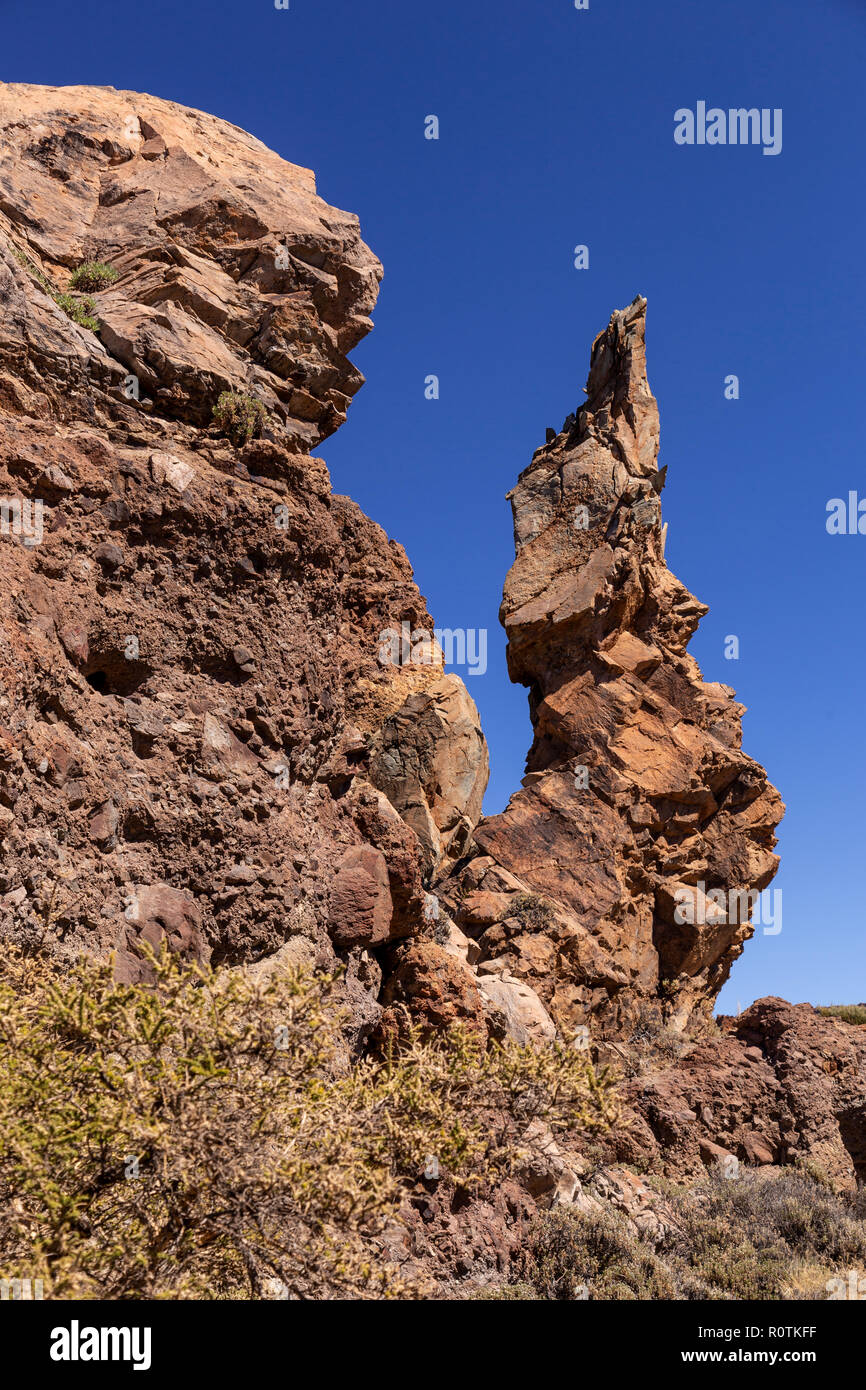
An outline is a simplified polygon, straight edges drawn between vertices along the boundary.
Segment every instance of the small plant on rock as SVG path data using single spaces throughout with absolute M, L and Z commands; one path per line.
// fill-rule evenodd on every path
M 550 927 L 554 920 L 554 913 L 550 904 L 538 895 L 527 893 L 520 893 L 513 898 L 510 905 L 511 915 L 517 918 L 524 927 L 529 930 L 543 931 Z
M 268 417 L 267 412 L 262 402 L 251 396 L 239 392 L 225 391 L 219 397 L 213 411 L 214 420 L 221 430 L 237 448 L 255 438 L 260 437 Z
M 95 314 L 96 305 L 94 300 L 89 295 L 79 296 L 72 294 L 61 294 L 56 296 L 56 302 L 68 317 L 80 326 L 86 328 L 95 333 L 99 331 L 100 323 Z
M 115 282 L 118 278 L 118 273 L 108 264 L 97 261 L 84 261 L 73 273 L 70 279 L 70 289 L 88 292 L 97 292 L 106 288 Z

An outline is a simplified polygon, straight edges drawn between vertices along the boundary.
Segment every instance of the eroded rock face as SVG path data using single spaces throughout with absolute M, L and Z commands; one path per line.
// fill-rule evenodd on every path
M 645 366 L 645 301 L 639 298 L 613 318 L 593 344 L 585 404 L 534 457 L 511 493 L 517 556 L 505 584 L 502 608 L 511 678 L 528 686 L 534 735 L 524 782 L 503 814 L 482 821 L 476 831 L 477 857 L 443 886 L 443 899 L 465 930 L 475 930 L 484 959 L 494 954 L 517 976 L 532 980 L 563 1025 L 590 1025 L 601 1035 L 627 1035 L 647 1000 L 685 1027 L 698 1009 L 711 1005 L 752 930 L 749 919 L 754 894 L 768 885 L 777 867 L 774 832 L 785 808 L 761 767 L 741 751 L 741 707 L 727 686 L 705 682 L 686 647 L 705 609 L 666 568 L 659 496 L 665 479 L 657 466 L 659 421 Z
M 739 1164 L 755 1167 L 812 1164 L 834 1185 L 851 1191 L 866 1179 L 866 1029 L 820 1014 L 809 1004 L 792 1005 L 778 998 L 761 999 L 736 1018 L 722 1019 L 722 1037 L 711 1037 L 688 1048 L 682 1059 L 628 1082 L 625 1092 L 636 1112 L 627 1138 L 623 1134 L 620 1151 L 677 1177 L 693 1177 L 708 1167 L 735 1179 Z
M 440 876 L 464 853 L 480 816 L 489 773 L 487 748 L 474 703 L 459 677 L 449 674 L 421 691 L 410 695 L 402 707 L 385 721 L 371 752 L 371 780 L 385 792 L 418 837 L 423 850 L 426 874 Z
M 353 1037 L 360 1045 L 378 1021 L 386 951 L 430 927 L 425 874 L 471 836 L 486 781 L 486 752 L 473 703 L 441 663 L 384 666 L 379 658 L 383 630 L 434 630 L 403 550 L 346 498 L 332 496 L 326 464 L 308 451 L 337 426 L 362 379 L 346 355 L 368 328 L 381 268 L 360 238 L 357 219 L 321 202 L 310 172 L 288 164 L 235 126 L 171 103 L 111 89 L 0 87 L 0 498 L 14 499 L 41 523 L 0 535 L 0 932 L 68 954 L 114 951 L 123 979 L 147 978 L 142 948 L 168 946 L 185 957 L 248 966 L 278 958 L 329 969 L 343 963 Z M 98 332 L 71 321 L 53 298 L 86 258 L 108 262 L 119 278 L 94 296 Z M 253 395 L 269 412 L 264 436 L 236 447 L 211 422 L 213 404 L 226 387 Z M 415 754 L 396 755 L 397 780 L 379 776 L 395 719 Z M 408 809 L 423 802 L 432 831 L 422 845 Z M 141 387 L 138 400 L 123 389 L 131 374 Z
M 140 409 L 124 405 L 123 382 L 130 372 L 138 378 L 140 394 L 163 417 L 210 425 L 212 404 L 221 390 L 249 390 L 263 402 L 296 452 L 305 453 L 337 428 L 363 379 L 346 355 L 368 331 L 382 269 L 361 239 L 357 220 L 318 199 L 312 172 L 286 162 L 251 136 L 224 121 L 158 98 L 106 88 L 52 88 L 0 83 L 0 302 L 0 348 L 4 361 L 1 389 L 21 406 L 49 402 L 54 414 L 81 415 L 97 384 L 113 399 L 119 428 L 140 429 Z M 25 254 L 55 289 L 66 290 L 69 272 L 86 260 L 108 261 L 120 278 L 96 296 L 100 338 L 73 325 L 15 257 Z

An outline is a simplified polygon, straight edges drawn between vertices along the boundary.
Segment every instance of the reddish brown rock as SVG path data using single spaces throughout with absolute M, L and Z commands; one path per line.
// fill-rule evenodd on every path
M 118 403 L 117 415 L 131 427 L 140 410 L 123 391 L 127 375 L 135 375 L 140 397 L 162 416 L 208 425 L 218 393 L 233 388 L 260 398 L 294 448 L 304 453 L 336 429 L 363 378 L 345 356 L 369 330 L 382 267 L 361 241 L 357 219 L 318 199 L 312 172 L 288 163 L 246 133 L 210 115 L 142 94 L 89 87 L 51 88 L 3 83 L 0 87 L 0 179 L 5 187 L 0 232 L 0 292 L 7 304 L 0 325 L 0 349 L 7 361 L 28 346 L 31 365 L 11 374 L 7 395 L 20 402 L 42 397 L 58 412 L 80 413 L 64 401 L 63 380 L 72 399 L 99 383 Z M 25 257 L 53 287 L 66 291 L 69 272 L 87 259 L 107 261 L 118 274 L 115 283 L 95 294 L 100 336 L 71 324 L 43 287 L 30 279 Z M 177 456 L 169 485 L 177 487 L 177 469 L 191 464 Z
M 499 924 L 489 923 L 479 946 L 513 971 L 543 974 L 542 993 L 562 1024 L 590 1024 L 596 1035 L 627 1036 L 648 1002 L 681 1029 L 714 1000 L 751 931 L 751 903 L 775 873 L 774 831 L 784 809 L 765 772 L 740 749 L 740 707 L 727 687 L 705 682 L 686 648 L 705 608 L 666 569 L 659 495 L 665 479 L 657 468 L 658 410 L 645 376 L 645 301 L 639 298 L 613 318 L 593 344 L 586 401 L 558 435 L 536 452 L 511 494 L 517 555 L 506 581 L 501 615 L 507 634 L 511 678 L 528 686 L 534 737 L 523 784 L 502 814 L 482 821 L 474 834 L 483 873 L 470 864 L 440 889 L 456 920 L 471 921 L 479 890 L 489 902 L 500 871 L 539 904 L 529 930 L 515 928 L 512 908 L 503 905 Z M 725 893 L 725 909 L 716 908 L 713 889 Z
M 484 1026 L 485 1013 L 484 1004 L 477 982 L 470 968 L 445 948 L 430 940 L 417 940 L 400 947 L 395 954 L 382 998 L 386 1006 L 402 1006 L 429 1030 L 435 1033 L 457 1022 L 477 1029 Z M 391 1026 L 391 1008 L 386 1007 L 382 1025 L 385 1034 Z
M 632 1134 L 636 1153 L 673 1176 L 695 1176 L 703 1165 L 716 1166 L 728 1155 L 749 1166 L 811 1164 L 839 1187 L 852 1189 L 866 1178 L 866 1029 L 818 1013 L 812 1006 L 771 998 L 758 1001 L 737 1018 L 723 1019 L 723 1034 L 686 1047 L 682 1059 L 666 1067 L 657 1065 L 628 1084 L 627 1093 L 639 1121 Z
M 351 846 L 341 857 L 331 888 L 330 907 L 330 927 L 332 938 L 339 946 L 377 946 L 389 939 L 393 914 L 393 905 L 390 894 L 387 863 L 383 854 L 371 846 Z
M 419 789 L 435 829 L 435 856 L 457 853 L 473 830 L 486 776 L 486 752 L 474 707 L 460 681 L 437 666 L 387 667 L 379 661 L 380 634 L 390 628 L 434 629 L 404 553 L 348 499 L 332 495 L 327 466 L 308 451 L 336 427 L 363 379 L 346 355 L 369 328 L 381 267 L 361 240 L 356 218 L 322 203 L 310 172 L 287 163 L 237 127 L 170 102 L 109 89 L 0 86 L 0 303 L 0 494 L 41 510 L 41 535 L 0 537 L 0 712 L 10 756 L 0 767 L 0 928 L 17 939 L 40 940 L 60 953 L 119 951 L 132 978 L 138 938 L 240 966 L 276 955 L 346 969 L 346 987 L 359 1041 L 377 1017 L 383 967 L 371 953 L 425 928 L 424 848 L 406 816 L 414 792 L 390 802 L 370 781 L 392 716 L 418 756 Z M 114 283 L 93 293 L 98 332 L 73 322 L 55 301 L 82 260 L 99 258 L 115 270 Z M 262 437 L 235 446 L 212 422 L 213 406 L 226 388 L 256 396 L 269 413 Z M 159 905 L 144 897 L 134 922 L 125 917 L 129 883 L 161 885 Z
M 207 953 L 201 930 L 200 912 L 191 896 L 164 883 L 133 886 L 128 896 L 125 914 L 125 923 L 119 934 L 115 971 L 118 980 L 129 983 L 152 979 L 152 970 L 141 947 L 148 947 L 157 957 L 164 948 L 188 962 L 206 960 Z

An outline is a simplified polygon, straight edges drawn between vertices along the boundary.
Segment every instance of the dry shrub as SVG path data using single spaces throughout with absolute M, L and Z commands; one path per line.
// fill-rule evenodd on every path
M 616 1118 L 612 1081 L 572 1049 L 487 1045 L 458 1028 L 431 1042 L 412 1032 L 383 1056 L 346 1066 L 334 979 L 295 972 L 254 983 L 243 971 L 190 969 L 169 956 L 151 957 L 155 986 L 119 984 L 108 965 L 84 959 L 71 967 L 12 951 L 0 963 L 0 1276 L 41 1278 L 49 1298 L 248 1298 L 274 1291 L 293 1299 L 413 1297 L 379 1256 L 381 1233 L 398 1218 L 404 1193 L 435 1154 L 443 1176 L 468 1189 L 497 1181 L 526 1161 L 525 1129 L 539 1119 L 555 1130 L 607 1128 Z

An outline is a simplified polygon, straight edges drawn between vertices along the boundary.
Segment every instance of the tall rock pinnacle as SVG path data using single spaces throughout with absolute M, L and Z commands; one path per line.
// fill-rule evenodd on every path
M 511 492 L 517 557 L 506 579 L 502 609 L 511 678 L 528 686 L 534 736 L 523 784 L 502 814 L 482 821 L 476 831 L 477 855 L 446 888 L 446 900 L 467 932 L 478 935 L 482 961 L 492 958 L 538 991 L 559 1023 L 626 1034 L 648 1010 L 685 1027 L 696 1010 L 711 1004 L 751 933 L 750 909 L 777 869 L 774 831 L 785 809 L 761 767 L 741 751 L 741 707 L 726 685 L 706 682 L 686 647 L 706 609 L 670 572 L 665 565 L 660 500 L 665 471 L 658 471 L 659 413 L 647 381 L 645 359 L 646 301 L 639 297 L 613 317 L 593 345 L 585 402 L 554 439 L 539 449 Z

